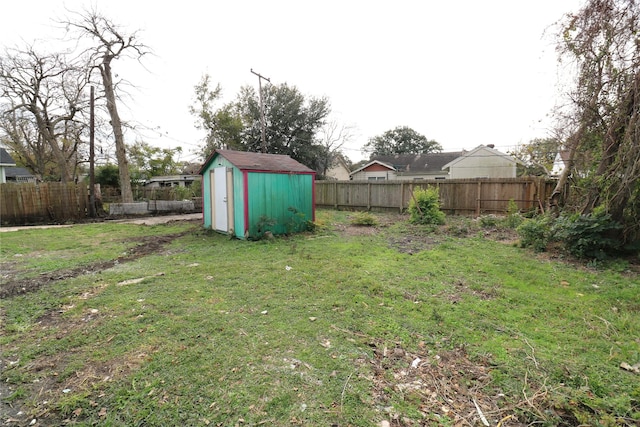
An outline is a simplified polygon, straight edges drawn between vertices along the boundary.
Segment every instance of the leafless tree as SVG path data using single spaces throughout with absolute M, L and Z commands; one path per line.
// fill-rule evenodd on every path
M 82 124 L 76 122 L 76 117 L 86 103 L 83 93 L 86 82 L 85 73 L 82 68 L 69 63 L 63 55 L 57 54 L 41 55 L 32 46 L 21 50 L 15 49 L 7 50 L 0 60 L 0 89 L 2 118 L 0 124 L 5 136 L 4 140 L 31 165 L 36 173 L 46 174 L 45 165 L 48 161 L 47 153 L 50 153 L 57 166 L 57 172 L 62 182 L 70 182 L 74 178 Z
M 325 123 L 322 127 L 319 132 L 318 138 L 324 149 L 326 157 L 321 165 L 322 170 L 318 172 L 324 176 L 335 160 L 340 156 L 342 156 L 341 151 L 343 146 L 354 138 L 354 127 L 350 125 L 341 124 L 334 120 L 332 120 Z
M 146 55 L 150 53 L 150 48 L 137 40 L 137 32 L 126 33 L 118 26 L 106 17 L 93 10 L 73 14 L 75 19 L 70 19 L 63 22 L 70 30 L 76 33 L 80 44 L 86 43 L 88 37 L 91 41 L 91 46 L 83 52 L 87 57 L 87 63 L 99 70 L 107 109 L 114 135 L 122 199 L 124 203 L 133 201 L 128 161 L 122 121 L 118 111 L 117 78 L 113 71 L 112 67 L 114 60 L 133 58 L 139 61 Z

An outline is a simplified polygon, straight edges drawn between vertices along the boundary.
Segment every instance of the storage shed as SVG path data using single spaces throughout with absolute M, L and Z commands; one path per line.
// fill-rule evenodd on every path
M 314 191 L 315 171 L 305 166 L 286 155 L 267 154 L 218 149 L 214 151 L 201 168 L 203 199 L 203 227 L 230 234 L 238 238 L 260 238 L 266 230 L 278 234 L 302 231 L 309 221 L 315 221 L 315 204 Z

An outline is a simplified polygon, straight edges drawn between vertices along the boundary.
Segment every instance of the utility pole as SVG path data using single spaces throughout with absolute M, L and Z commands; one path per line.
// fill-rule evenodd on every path
M 94 172 L 95 158 L 94 150 L 95 142 L 95 127 L 94 104 L 95 104 L 94 97 L 94 86 L 90 86 L 90 135 L 89 133 L 90 150 L 89 156 L 90 156 L 89 176 L 90 180 L 89 187 L 90 200 L 89 207 L 89 214 L 91 218 L 96 217 L 95 181 L 95 170 Z
M 270 83 L 270 79 L 265 77 L 258 73 L 250 69 L 251 73 L 259 77 L 259 94 L 260 104 L 261 116 L 262 138 L 262 153 L 266 153 L 267 149 L 266 144 L 266 131 L 265 127 L 266 127 L 265 121 L 264 108 L 262 92 L 262 86 L 261 82 L 263 79 Z

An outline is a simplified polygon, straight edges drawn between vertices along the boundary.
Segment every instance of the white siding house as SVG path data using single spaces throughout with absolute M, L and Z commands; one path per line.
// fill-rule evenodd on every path
M 450 179 L 481 178 L 515 178 L 517 175 L 517 165 L 523 163 L 511 156 L 494 149 L 492 145 L 485 146 L 481 145 L 464 154 L 443 166 L 442 170 L 448 170 Z

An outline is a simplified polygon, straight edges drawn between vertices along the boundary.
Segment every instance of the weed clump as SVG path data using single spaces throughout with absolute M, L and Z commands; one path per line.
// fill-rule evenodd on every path
M 357 212 L 351 219 L 350 221 L 352 225 L 361 226 L 376 226 L 379 224 L 377 218 L 372 214 L 368 212 Z
M 409 204 L 408 211 L 410 215 L 409 221 L 414 224 L 431 225 L 440 225 L 445 223 L 445 214 L 440 210 L 439 197 L 439 192 L 437 188 L 431 187 L 432 188 L 418 189 L 413 192 L 413 197 Z
M 543 215 L 530 219 L 526 219 L 516 228 L 517 232 L 520 237 L 520 247 L 525 248 L 529 247 L 537 252 L 541 252 L 545 251 L 553 236 L 553 218 L 547 215 Z

